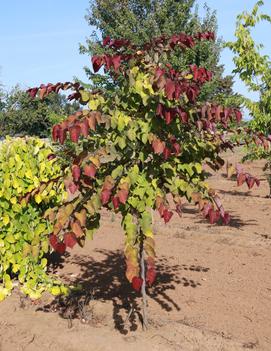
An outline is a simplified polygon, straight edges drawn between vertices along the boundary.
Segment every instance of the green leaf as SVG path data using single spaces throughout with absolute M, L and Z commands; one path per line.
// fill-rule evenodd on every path
M 124 137 L 118 137 L 117 140 L 118 146 L 123 150 L 126 146 L 126 138 Z
M 111 174 L 113 179 L 115 179 L 121 176 L 123 172 L 123 167 L 124 166 L 120 165 L 118 167 L 113 170 Z

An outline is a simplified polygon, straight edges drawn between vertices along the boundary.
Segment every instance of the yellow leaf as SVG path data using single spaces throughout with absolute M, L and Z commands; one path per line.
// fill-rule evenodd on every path
M 100 167 L 100 162 L 99 158 L 92 156 L 88 158 L 90 159 L 89 160 L 98 168 Z
M 60 288 L 58 286 L 54 286 L 51 290 L 51 294 L 55 296 L 59 295 L 61 292 Z
M 43 162 L 41 163 L 40 164 L 40 172 L 43 172 L 46 168 L 46 164 Z
M 3 301 L 9 293 L 8 289 L 1 287 L 0 288 L 0 301 Z
M 33 177 L 32 171 L 29 169 L 25 172 L 25 176 L 30 179 L 34 178 Z
M 10 199 L 10 201 L 13 205 L 16 204 L 17 200 L 16 197 L 14 197 Z
M 153 233 L 151 229 L 147 229 L 144 234 L 145 234 L 146 238 L 147 237 L 153 238 Z
M 9 224 L 10 220 L 8 215 L 6 213 L 3 217 L 3 221 L 4 225 L 5 225 Z
M 90 100 L 88 103 L 88 107 L 89 105 L 90 110 L 94 111 L 98 110 L 97 109 L 100 104 L 99 100 L 95 99 L 96 100 Z
M 189 74 L 185 76 L 185 79 L 191 80 L 193 77 L 193 75 L 191 74 Z
M 84 90 L 80 90 L 80 92 L 81 98 L 84 103 L 88 102 L 90 98 L 90 95 L 88 91 Z
M 36 203 L 40 204 L 42 202 L 42 198 L 40 194 L 36 194 L 35 197 L 35 199 Z

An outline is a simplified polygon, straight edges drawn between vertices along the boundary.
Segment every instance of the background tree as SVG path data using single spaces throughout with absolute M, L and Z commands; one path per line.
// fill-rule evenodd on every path
M 71 114 L 78 109 L 78 103 L 68 103 L 66 98 L 64 95 L 52 94 L 42 101 L 41 99 L 37 98 L 33 100 L 29 96 L 29 95 L 17 86 L 10 92 L 5 94 L 3 93 L 2 103 L 0 115 L 0 136 L 20 134 L 21 135 L 34 135 L 44 137 L 48 135 L 52 126 L 59 121 L 64 119 L 67 115 Z
M 1 112 L 4 107 L 4 92 L 2 83 L 0 81 L 0 114 Z
M 263 45 L 255 43 L 251 32 L 258 23 L 262 21 L 267 21 L 271 24 L 271 16 L 263 13 L 259 13 L 260 7 L 264 5 L 264 1 L 260 0 L 255 5 L 251 13 L 245 12 L 241 13 L 237 18 L 236 29 L 235 33 L 236 39 L 234 42 L 228 42 L 227 45 L 234 53 L 234 62 L 236 67 L 233 73 L 239 74 L 240 79 L 244 82 L 248 89 L 259 94 L 259 101 L 254 101 L 244 96 L 242 98 L 242 102 L 249 112 L 252 118 L 248 126 L 254 131 L 258 133 L 253 136 L 254 143 L 249 143 L 247 153 L 243 160 L 264 159 L 267 161 L 265 167 L 270 188 L 270 198 L 271 196 L 271 151 L 264 137 L 270 138 L 271 130 L 271 61 L 269 56 L 261 53 Z
M 97 0 L 92 2 L 91 0 L 86 18 L 90 26 L 94 26 L 94 30 L 85 45 L 80 46 L 81 53 L 85 53 L 91 56 L 112 51 L 100 45 L 102 38 L 109 36 L 115 39 L 124 37 L 137 45 L 141 45 L 153 38 L 162 35 L 171 35 L 182 32 L 189 34 L 195 34 L 198 32 L 217 32 L 217 22 L 215 13 L 205 6 L 206 13 L 203 19 L 198 16 L 197 6 L 194 11 L 195 0 L 129 0 L 119 1 Z M 221 50 L 221 40 L 214 40 L 216 41 L 202 43 L 196 46 L 195 50 L 189 50 L 184 56 L 177 50 L 175 54 L 171 57 L 170 62 L 175 70 L 182 70 L 189 64 L 196 64 L 214 72 L 214 79 L 210 82 L 206 84 L 201 93 L 200 100 L 214 100 L 225 103 L 228 105 L 232 104 L 239 105 L 232 90 L 233 81 L 231 76 L 222 77 L 223 71 L 223 66 L 219 64 L 219 58 Z M 85 68 L 87 73 L 95 87 L 102 87 L 106 84 L 107 88 L 112 88 L 112 81 L 106 76 L 98 75 L 94 75 L 89 68 Z

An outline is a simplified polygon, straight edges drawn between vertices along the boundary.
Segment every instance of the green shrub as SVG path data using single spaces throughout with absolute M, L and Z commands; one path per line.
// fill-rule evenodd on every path
M 53 152 L 52 148 L 43 141 L 37 138 L 27 137 L 29 138 L 8 138 L 0 144 L 0 302 L 12 291 L 14 280 L 18 279 L 21 290 L 32 298 L 39 298 L 45 290 L 49 291 L 54 294 L 65 292 L 64 286 L 46 273 L 47 267 L 47 260 L 45 256 L 49 251 L 49 235 L 52 230 L 51 223 L 46 219 L 42 215 L 46 209 L 59 204 L 63 201 L 65 194 L 63 185 L 55 183 L 48 187 L 45 183 L 52 179 L 61 177 L 62 172 L 59 163 L 56 158 L 48 160 L 48 156 Z M 27 195 L 38 187 L 41 191 L 29 199 Z

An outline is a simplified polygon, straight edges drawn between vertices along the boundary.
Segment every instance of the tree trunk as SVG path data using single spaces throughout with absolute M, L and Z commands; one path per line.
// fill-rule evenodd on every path
M 145 331 L 148 327 L 147 310 L 147 301 L 146 286 L 145 269 L 144 254 L 143 239 L 141 236 L 140 249 L 140 260 L 141 274 L 141 278 L 143 282 L 141 287 L 142 301 L 142 320 L 143 328 Z

